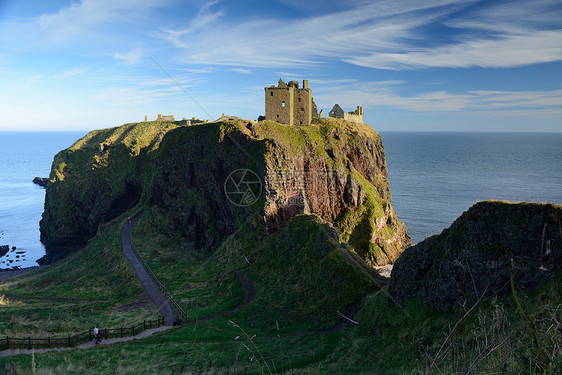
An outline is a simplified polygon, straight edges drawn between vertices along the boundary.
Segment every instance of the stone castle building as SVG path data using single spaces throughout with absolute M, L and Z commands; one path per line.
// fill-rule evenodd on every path
M 292 125 L 310 125 L 313 118 L 323 117 L 323 110 L 318 113 L 317 107 L 311 94 L 311 90 L 308 86 L 308 80 L 303 80 L 303 87 L 299 89 L 299 85 L 297 81 L 291 81 L 287 84 L 280 78 L 277 86 L 273 85 L 265 88 L 265 119 L 283 124 Z M 341 118 L 354 122 L 363 123 L 363 108 L 358 106 L 356 111 L 345 113 L 337 103 L 330 112 L 330 117 Z
M 299 89 L 299 85 L 297 81 L 290 81 L 288 85 L 280 78 L 277 88 L 273 85 L 265 88 L 265 119 L 289 125 L 310 125 L 313 115 L 313 99 L 311 95 L 311 91 L 308 86 L 308 80 L 303 80 L 303 87 Z

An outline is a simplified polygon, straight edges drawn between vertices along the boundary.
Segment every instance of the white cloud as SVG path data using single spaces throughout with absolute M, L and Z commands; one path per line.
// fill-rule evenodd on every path
M 408 82 L 400 81 L 382 82 L 378 81 L 356 82 L 342 82 L 338 80 L 326 80 L 324 86 L 319 86 L 315 91 L 315 100 L 320 108 L 329 109 L 336 103 L 340 104 L 346 110 L 354 109 L 358 105 L 369 107 L 392 107 L 420 113 L 429 112 L 475 112 L 479 111 L 503 113 L 508 110 L 519 111 L 528 111 L 538 113 L 558 113 L 562 108 L 562 90 L 507 91 L 475 90 L 457 93 L 453 93 L 443 90 L 411 95 L 400 94 L 402 88 Z M 385 87 L 379 90 L 377 89 L 386 83 Z
M 561 18 L 562 14 L 552 1 L 503 3 L 491 5 L 479 4 L 479 10 L 471 13 L 464 11 L 454 19 L 449 18 L 469 3 L 460 1 L 432 0 L 424 2 L 406 0 L 393 2 L 360 2 L 354 6 L 328 14 L 289 19 L 229 19 L 222 10 L 213 11 L 209 5 L 186 27 L 181 29 L 167 29 L 162 37 L 185 51 L 180 61 L 195 63 L 208 63 L 249 67 L 295 67 L 309 66 L 329 61 L 341 61 L 360 66 L 384 69 L 442 67 L 510 67 L 562 60 L 562 30 L 555 21 Z M 424 29 L 428 27 L 456 28 L 454 39 L 439 38 Z M 283 0 L 294 5 L 292 0 Z
M 142 14 L 155 8 L 163 6 L 167 3 L 159 0 L 145 0 L 141 2 L 133 0 L 82 0 L 67 7 L 61 8 L 57 13 L 41 15 L 37 20 L 43 32 L 47 34 L 50 39 L 57 40 L 62 40 L 82 36 L 85 30 L 117 22 L 123 23 L 130 22 L 136 19 L 136 15 Z
M 128 65 L 132 65 L 138 62 L 141 58 L 145 56 L 145 50 L 142 48 L 136 48 L 125 52 L 117 52 L 114 54 L 114 58 L 121 61 L 125 64 Z
M 423 67 L 469 67 L 473 66 L 486 67 L 498 67 L 503 68 L 549 62 L 562 60 L 562 30 L 556 30 L 540 31 L 522 35 L 509 35 L 495 39 L 486 39 L 468 40 L 461 43 L 426 50 L 418 52 L 404 53 L 378 53 L 360 57 L 353 57 L 345 60 L 356 65 L 375 68 L 397 68 L 403 64 L 408 68 Z
M 434 21 L 460 6 L 457 0 L 434 0 L 422 3 L 415 1 L 404 1 L 398 4 L 382 3 L 368 3 L 339 12 L 325 15 L 294 19 L 231 19 L 224 17 L 220 10 L 212 14 L 209 7 L 185 28 L 176 30 L 166 29 L 163 38 L 179 48 L 184 49 L 185 53 L 181 61 L 204 64 L 208 63 L 249 67 L 282 67 L 320 64 L 327 59 L 342 60 L 357 53 L 383 49 L 396 49 L 400 47 L 403 39 L 416 37 L 413 29 Z

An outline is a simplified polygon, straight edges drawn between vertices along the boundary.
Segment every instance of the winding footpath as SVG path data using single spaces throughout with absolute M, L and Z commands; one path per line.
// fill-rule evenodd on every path
M 63 351 L 78 348 L 84 349 L 121 342 L 125 342 L 146 337 L 151 335 L 168 329 L 172 327 L 173 319 L 176 316 L 167 300 L 160 291 L 156 284 L 150 277 L 133 251 L 131 244 L 131 224 L 125 224 L 122 231 L 121 238 L 122 249 L 124 254 L 142 285 L 145 293 L 152 299 L 165 321 L 165 325 L 157 328 L 146 330 L 135 336 L 130 336 L 107 339 L 103 340 L 96 346 L 93 340 L 73 347 L 46 348 L 44 349 L 9 349 L 0 351 L 0 358 L 21 354 L 43 353 L 49 351 Z M 10 276 L 16 276 L 13 272 Z M 31 270 L 39 269 L 40 267 Z M 26 272 L 16 273 L 21 274 Z
M 167 326 L 171 326 L 176 315 L 173 311 L 166 297 L 161 292 L 157 285 L 152 279 L 134 252 L 131 245 L 132 239 L 131 231 L 132 225 L 128 224 L 124 224 L 122 231 L 121 239 L 122 249 L 124 254 L 142 285 L 145 293 L 150 297 L 163 317 Z

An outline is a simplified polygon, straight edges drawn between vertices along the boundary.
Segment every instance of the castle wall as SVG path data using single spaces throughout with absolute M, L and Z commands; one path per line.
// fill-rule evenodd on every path
M 329 113 L 329 117 L 338 118 L 342 118 L 348 121 L 359 123 L 364 123 L 363 107 L 357 106 L 356 110 L 352 112 L 345 113 L 341 107 L 336 103 Z
M 310 89 L 296 89 L 295 92 L 293 105 L 294 111 L 294 125 L 309 125 L 312 120 L 312 98 Z
M 270 87 L 265 89 L 265 115 L 266 119 L 284 124 L 293 125 L 294 123 L 294 114 L 292 108 L 294 108 L 294 103 L 295 97 L 294 92 L 294 88 L 290 87 Z
M 349 113 L 345 113 L 344 115 L 344 119 L 348 121 L 359 123 L 364 123 L 363 116 L 362 114 L 360 115 Z

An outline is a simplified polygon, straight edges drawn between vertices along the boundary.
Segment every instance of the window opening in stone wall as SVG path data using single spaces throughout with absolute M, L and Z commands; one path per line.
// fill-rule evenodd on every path
M 304 112 L 304 108 L 302 106 L 301 108 L 301 112 Z
M 286 104 L 284 100 L 281 104 L 282 107 L 285 107 Z
M 273 91 L 271 91 L 270 94 L 272 97 L 274 95 Z

